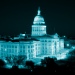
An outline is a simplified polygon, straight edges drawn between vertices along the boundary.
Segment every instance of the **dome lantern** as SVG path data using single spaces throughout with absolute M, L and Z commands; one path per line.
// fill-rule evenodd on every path
M 40 12 L 40 8 L 39 6 L 37 15 L 40 15 L 41 11 Z

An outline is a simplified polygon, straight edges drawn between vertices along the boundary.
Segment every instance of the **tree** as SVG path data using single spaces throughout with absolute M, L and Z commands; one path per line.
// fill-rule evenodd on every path
M 68 57 L 68 61 L 73 60 L 70 62 L 75 62 L 75 50 L 71 51 L 67 54 L 70 55 Z
M 43 67 L 47 67 L 45 68 L 52 70 L 50 71 L 54 71 L 57 67 L 57 64 L 55 63 L 54 59 L 49 57 L 45 57 L 45 58 L 41 60 L 41 64 Z
M 25 55 L 19 55 L 18 57 L 17 64 L 20 65 L 24 65 L 27 58 Z
M 6 64 L 1 58 L 0 61 L 0 68 L 4 67 Z
M 13 66 L 23 65 L 24 64 L 26 60 L 26 56 L 24 55 L 20 55 L 18 56 L 12 56 L 6 57 L 6 59 L 8 62 L 8 64 L 11 64 Z
M 14 65 L 13 64 L 12 69 L 18 69 L 18 66 Z
M 41 65 L 46 66 L 46 67 L 49 66 L 49 65 L 54 63 L 54 59 L 49 57 L 45 57 L 45 58 L 41 60 Z
M 34 68 L 34 62 L 32 61 L 26 61 L 26 64 L 27 68 L 33 70 Z

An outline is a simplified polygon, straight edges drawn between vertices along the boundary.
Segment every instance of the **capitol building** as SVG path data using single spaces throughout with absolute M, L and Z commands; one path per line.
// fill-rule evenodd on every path
M 57 33 L 53 34 L 54 35 L 47 34 L 46 29 L 47 25 L 46 27 L 45 21 L 42 15 L 41 16 L 41 12 L 40 8 L 38 8 L 37 15 L 34 17 L 33 24 L 31 27 L 32 28 L 31 30 L 31 35 L 30 33 L 31 36 L 26 35 L 28 34 L 21 34 L 18 36 L 14 36 L 16 37 L 9 39 L 11 40 L 1 39 L 0 40 L 0 58 L 3 58 L 9 56 L 13 56 L 18 55 L 16 56 L 20 55 L 24 55 L 28 58 L 26 59 L 32 59 L 37 57 L 41 55 L 54 55 L 58 53 L 59 51 L 64 49 L 64 39 L 60 37 Z

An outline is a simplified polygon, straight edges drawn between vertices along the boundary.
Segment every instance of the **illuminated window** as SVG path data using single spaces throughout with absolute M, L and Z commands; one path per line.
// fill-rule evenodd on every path
M 46 30 L 46 28 L 43 29 Z

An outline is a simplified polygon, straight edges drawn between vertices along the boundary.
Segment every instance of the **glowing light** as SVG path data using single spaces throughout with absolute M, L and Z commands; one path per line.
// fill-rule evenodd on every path
M 62 36 L 65 37 L 67 36 Z
M 41 13 L 40 8 L 39 6 L 37 15 L 40 15 L 40 11 Z
M 72 46 L 73 49 L 75 49 L 75 46 Z
M 7 49 L 4 50 L 7 51 Z
M 58 54 L 56 58 L 58 59 L 56 60 L 65 59 L 67 57 L 66 54 L 62 53 L 64 54 Z
M 69 46 L 69 44 L 66 45 Z

